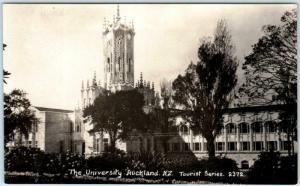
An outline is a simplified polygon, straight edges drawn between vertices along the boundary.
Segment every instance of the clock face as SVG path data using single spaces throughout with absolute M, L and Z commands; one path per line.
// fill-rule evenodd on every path
M 130 40 L 131 39 L 131 35 L 129 34 L 127 34 L 127 38 Z

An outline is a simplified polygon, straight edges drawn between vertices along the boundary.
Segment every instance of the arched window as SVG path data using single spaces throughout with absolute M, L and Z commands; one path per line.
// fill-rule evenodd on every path
M 70 133 L 74 132 L 73 131 L 73 123 L 71 122 L 69 122 L 69 125 Z
M 121 69 L 121 58 L 119 56 L 118 61 L 118 70 L 120 73 Z
M 248 161 L 244 160 L 242 161 L 241 162 L 241 169 L 249 169 L 249 165 Z
M 272 133 L 276 132 L 276 123 L 272 121 L 267 122 L 265 123 L 266 131 L 267 132 Z
M 256 122 L 252 124 L 252 127 L 253 133 L 262 133 L 263 129 L 263 126 L 261 122 Z
M 131 72 L 131 58 L 129 58 L 128 63 L 128 72 Z
M 110 72 L 111 71 L 110 66 L 110 58 L 107 58 L 107 71 Z
M 181 134 L 184 135 L 188 135 L 189 133 L 188 127 L 186 125 L 182 125 L 181 128 Z
M 234 124 L 232 123 L 230 123 L 226 125 L 226 130 L 228 134 L 232 134 L 236 133 L 236 128 Z
M 240 132 L 241 134 L 245 134 L 249 133 L 249 125 L 246 123 L 241 123 L 239 126 Z

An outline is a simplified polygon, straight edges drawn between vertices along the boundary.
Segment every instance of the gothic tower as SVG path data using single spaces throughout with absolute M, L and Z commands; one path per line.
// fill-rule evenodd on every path
M 104 22 L 103 40 L 104 44 L 104 58 L 105 62 L 104 67 L 104 88 L 111 91 L 131 89 L 134 88 L 134 35 L 135 35 L 133 23 L 132 21 L 131 24 L 126 23 L 126 20 L 121 20 L 119 9 L 118 5 L 117 12 L 117 16 L 113 18 L 112 23 L 108 23 L 105 19 Z

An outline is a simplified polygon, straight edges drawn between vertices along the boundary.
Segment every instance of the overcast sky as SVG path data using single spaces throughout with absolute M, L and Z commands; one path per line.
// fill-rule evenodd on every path
M 50 5 L 9 5 L 5 4 L 3 11 L 3 40 L 7 45 L 3 55 L 4 61 L 4 69 L 12 73 L 3 88 L 6 93 L 15 88 L 24 89 L 33 105 L 65 109 L 73 109 L 79 103 L 81 84 L 82 80 L 92 79 L 95 70 L 98 78 L 103 84 L 103 59 L 102 26 L 104 18 L 111 19 L 116 12 L 117 5 Z M 244 57 L 251 52 L 251 47 L 262 35 L 262 26 L 266 24 L 280 24 L 280 18 L 285 11 L 293 9 L 296 5 L 240 5 L 199 5 L 168 4 L 148 5 L 144 4 L 136 5 L 120 4 L 120 13 L 123 20 L 134 21 L 135 31 L 135 81 L 139 78 L 140 71 L 144 73 L 144 79 L 155 82 L 157 90 L 161 79 L 174 79 L 178 74 L 183 73 L 187 66 L 192 61 L 197 62 L 197 49 L 199 45 L 199 40 L 204 37 L 212 37 L 218 20 L 223 18 L 227 19 L 233 41 L 236 46 L 236 54 L 241 64 Z

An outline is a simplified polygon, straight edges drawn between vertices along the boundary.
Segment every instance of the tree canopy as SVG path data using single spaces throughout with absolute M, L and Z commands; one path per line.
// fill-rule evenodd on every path
M 236 75 L 237 61 L 233 55 L 234 49 L 229 31 L 227 26 L 226 21 L 222 20 L 218 22 L 213 41 L 207 40 L 202 41 L 198 50 L 198 55 L 199 61 L 195 64 L 191 63 L 186 70 L 184 75 L 179 75 L 173 82 L 173 87 L 174 93 L 173 100 L 180 108 L 188 111 L 181 115 L 185 120 L 189 122 L 194 131 L 202 134 L 207 141 L 209 158 L 215 157 L 215 152 L 214 141 L 222 127 L 222 119 L 223 109 L 228 107 L 229 103 L 229 96 L 237 81 Z
M 295 10 L 285 12 L 281 19 L 281 25 L 267 25 L 263 26 L 264 35 L 259 39 L 257 43 L 252 46 L 252 51 L 249 55 L 245 57 L 245 61 L 242 68 L 245 70 L 245 75 L 246 79 L 245 84 L 241 87 L 240 92 L 241 93 L 249 98 L 248 102 L 255 104 L 262 104 L 276 102 L 287 104 L 294 104 L 297 100 L 297 50 L 296 46 L 297 38 L 297 14 Z
M 4 125 L 5 143 L 6 143 L 10 140 L 10 136 L 13 135 L 16 130 L 21 134 L 25 135 L 25 137 L 28 137 L 28 135 L 31 129 L 32 125 L 38 121 L 34 113 L 30 108 L 31 105 L 29 100 L 26 98 L 26 94 L 22 90 L 16 89 L 9 94 L 4 94 Z
M 147 131 L 147 117 L 143 110 L 144 102 L 143 95 L 139 93 L 136 89 L 132 90 L 122 91 L 117 91 L 116 93 L 112 93 L 107 91 L 100 95 L 95 99 L 93 104 L 84 109 L 83 116 L 94 125 L 92 131 L 106 132 L 109 134 L 110 140 L 110 146 L 114 151 L 117 139 L 120 139 L 122 140 L 127 138 L 129 133 L 134 129 L 142 131 Z
M 259 39 L 257 43 L 252 46 L 252 51 L 249 55 L 245 57 L 245 62 L 242 67 L 245 71 L 246 82 L 242 86 L 239 91 L 242 96 L 248 97 L 248 103 L 253 104 L 279 104 L 285 104 L 289 105 L 289 110 L 281 111 L 280 116 L 281 121 L 279 127 L 286 131 L 289 146 L 288 150 L 289 154 L 294 147 L 291 141 L 296 140 L 297 127 L 297 50 L 296 46 L 297 42 L 297 13 L 295 9 L 290 11 L 286 11 L 281 18 L 281 25 L 266 25 L 263 27 L 264 35 Z

